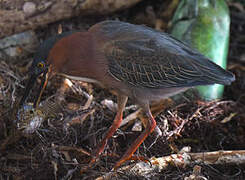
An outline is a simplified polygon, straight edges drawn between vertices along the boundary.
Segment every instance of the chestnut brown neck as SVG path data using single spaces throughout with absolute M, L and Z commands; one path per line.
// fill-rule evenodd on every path
M 91 35 L 87 32 L 77 32 L 58 41 L 51 50 L 48 57 L 48 64 L 50 64 L 53 71 L 59 74 L 62 74 L 72 76 L 87 77 L 91 75 L 91 70 L 89 67 L 93 59 L 93 41 Z

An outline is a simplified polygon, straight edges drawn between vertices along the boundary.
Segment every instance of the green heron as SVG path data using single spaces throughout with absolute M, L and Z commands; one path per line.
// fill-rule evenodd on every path
M 186 90 L 194 86 L 202 85 L 219 84 L 228 85 L 236 79 L 233 74 L 223 69 L 198 52 L 182 42 L 172 37 L 166 33 L 160 32 L 142 25 L 135 25 L 118 21 L 103 21 L 92 26 L 88 31 L 67 33 L 61 34 L 44 41 L 35 56 L 29 74 L 30 77 L 23 96 L 20 102 L 20 106 L 24 103 L 37 77 L 42 74 L 42 79 L 40 88 L 34 102 L 34 106 L 38 105 L 42 92 L 46 85 L 50 75 L 58 74 L 70 79 L 78 80 L 95 83 L 116 93 L 117 95 L 118 110 L 113 123 L 95 151 L 91 163 L 95 161 L 103 151 L 108 140 L 115 132 L 121 123 L 123 113 L 128 97 L 141 107 L 145 115 L 149 120 L 143 132 L 134 142 L 113 168 L 118 168 L 121 164 L 130 159 L 133 154 L 141 144 L 156 127 L 156 123 L 151 113 L 149 106 L 150 102 L 166 98 Z

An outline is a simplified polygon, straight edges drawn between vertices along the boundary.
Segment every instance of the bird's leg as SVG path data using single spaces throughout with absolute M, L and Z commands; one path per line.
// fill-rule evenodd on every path
M 151 111 L 153 117 L 155 118 L 157 116 L 162 112 L 168 108 L 172 106 L 173 106 L 173 100 L 169 98 L 167 99 L 163 99 L 159 101 L 153 102 L 151 105 L 150 111 Z M 147 126 L 148 120 L 149 118 L 144 111 L 145 110 L 141 110 L 138 116 L 139 120 L 140 119 L 144 126 L 145 127 Z M 157 125 L 153 133 L 153 134 L 156 138 L 157 140 L 158 138 L 158 137 L 162 136 L 162 132 L 158 126 Z
M 109 138 L 112 137 L 112 136 L 119 127 L 122 121 L 123 111 L 125 107 L 128 97 L 126 96 L 120 95 L 119 94 L 117 98 L 118 106 L 118 110 L 115 118 L 113 122 L 113 123 L 110 128 L 107 132 L 105 136 L 102 140 L 98 147 L 93 155 L 92 160 L 90 162 L 89 166 L 91 166 L 96 160 L 103 151 L 106 145 Z
M 119 167 L 126 161 L 130 159 L 133 154 L 138 148 L 142 143 L 149 135 L 149 134 L 153 132 L 156 126 L 156 122 L 150 110 L 149 105 L 145 105 L 145 108 L 144 106 L 143 110 L 148 118 L 148 122 L 145 129 L 141 135 L 136 139 L 130 147 L 125 153 L 121 159 L 117 162 L 113 169 L 114 170 L 115 170 Z

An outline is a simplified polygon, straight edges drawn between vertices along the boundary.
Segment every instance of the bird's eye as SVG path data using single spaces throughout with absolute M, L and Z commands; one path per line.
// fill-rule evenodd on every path
M 37 65 L 37 67 L 42 68 L 44 67 L 44 63 L 43 62 L 39 62 Z

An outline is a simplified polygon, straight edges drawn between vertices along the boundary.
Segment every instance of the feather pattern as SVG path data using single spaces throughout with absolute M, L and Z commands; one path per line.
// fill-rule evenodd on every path
M 190 87 L 198 85 L 205 85 L 217 83 L 220 84 L 229 84 L 234 80 L 234 76 L 230 72 L 226 71 L 214 63 L 197 51 L 185 44 L 165 33 L 148 28 L 144 26 L 136 25 L 114 21 L 106 21 L 100 24 L 102 28 L 102 33 L 109 37 L 110 41 L 106 42 L 103 48 L 104 53 L 108 61 L 109 67 L 109 73 L 118 80 L 131 85 L 144 88 L 160 88 L 183 87 Z M 111 29 L 115 29 L 112 33 Z

